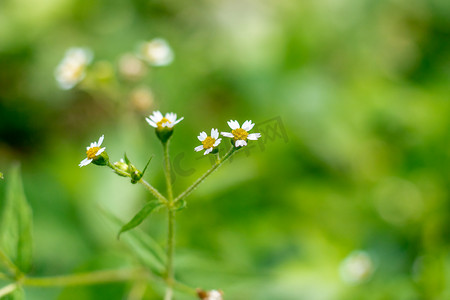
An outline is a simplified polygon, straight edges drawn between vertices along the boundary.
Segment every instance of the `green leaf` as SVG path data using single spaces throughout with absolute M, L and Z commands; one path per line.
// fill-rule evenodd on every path
M 175 203 L 175 211 L 180 211 L 184 209 L 185 207 L 186 209 L 186 201 L 183 199 L 179 200 Z
M 130 163 L 130 162 L 126 154 L 126 151 L 124 154 L 124 159 L 126 164 L 129 165 Z
M 163 276 L 167 259 L 166 253 L 160 245 L 149 235 L 141 230 L 137 228 L 121 238 L 121 242 L 124 242 L 137 259 L 144 265 L 148 267 L 154 274 Z M 110 222 L 116 226 L 122 226 L 123 222 L 110 212 L 104 209 L 100 209 Z
M 20 172 L 20 166 L 17 164 L 12 167 L 6 182 L 6 196 L 5 201 L 1 204 L 0 209 L 2 210 L 0 224 L 0 246 L 6 254 L 21 271 L 26 272 L 30 269 L 32 260 L 32 210 L 27 202 L 22 183 Z
M 117 238 L 119 239 L 121 234 L 124 232 L 128 231 L 136 227 L 143 222 L 148 215 L 155 209 L 161 206 L 163 204 L 157 200 L 155 200 L 147 203 L 127 224 L 123 225 L 118 234 Z
M 153 157 L 153 154 L 149 159 L 145 167 L 142 172 L 142 176 L 141 177 L 144 175 L 149 164 Z

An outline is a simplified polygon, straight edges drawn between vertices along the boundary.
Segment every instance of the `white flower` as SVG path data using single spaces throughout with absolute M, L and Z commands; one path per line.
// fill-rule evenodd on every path
M 164 117 L 160 111 L 154 111 L 153 114 L 146 118 L 146 121 L 153 127 L 159 129 L 163 129 L 164 127 L 171 128 L 178 123 L 184 119 L 184 117 L 181 117 L 181 118 L 177 120 L 177 114 L 175 113 L 167 113 Z
M 142 43 L 140 47 L 139 56 L 150 64 L 154 66 L 164 66 L 169 64 L 173 61 L 174 57 L 173 51 L 167 42 L 163 39 L 159 38 L 156 38 L 148 42 Z
M 208 300 L 222 300 L 222 293 L 216 290 L 211 290 L 208 295 Z
M 206 132 L 202 131 L 198 137 L 198 138 L 202 143 L 202 145 L 195 147 L 195 149 L 194 150 L 198 152 L 198 151 L 205 150 L 204 155 L 208 154 L 213 151 L 215 147 L 216 147 L 220 144 L 221 140 L 221 138 L 219 138 L 219 134 L 218 129 L 211 129 L 211 136 L 207 136 Z
M 221 132 L 222 135 L 226 137 L 233 138 L 235 142 L 235 147 L 239 147 L 246 146 L 247 144 L 247 140 L 256 140 L 261 137 L 261 133 L 253 133 L 249 134 L 248 131 L 249 131 L 253 128 L 255 124 L 250 121 L 252 120 L 248 120 L 243 123 L 241 128 L 238 122 L 236 121 L 231 120 L 227 122 L 230 127 L 233 131 L 231 133 L 227 132 Z
M 200 299 L 205 300 L 223 300 L 223 292 L 221 291 L 215 290 L 211 290 L 207 292 L 202 290 L 197 290 L 197 293 Z
M 104 135 L 103 135 L 99 138 L 98 142 L 92 142 L 87 148 L 86 155 L 88 156 L 84 160 L 80 162 L 79 167 L 81 167 L 85 166 L 89 164 L 97 157 L 106 149 L 105 147 L 101 148 L 100 147 L 104 139 Z
M 354 251 L 348 256 L 344 259 L 340 265 L 339 271 L 342 280 L 350 284 L 358 284 L 367 281 L 371 276 L 374 270 L 374 264 L 370 256 L 367 252 L 363 251 Z
M 55 77 L 60 87 L 65 90 L 73 88 L 76 84 L 83 80 L 86 75 L 86 68 L 88 64 L 92 61 L 93 55 L 91 51 L 87 49 L 83 48 L 71 48 L 67 50 L 63 59 L 55 69 Z

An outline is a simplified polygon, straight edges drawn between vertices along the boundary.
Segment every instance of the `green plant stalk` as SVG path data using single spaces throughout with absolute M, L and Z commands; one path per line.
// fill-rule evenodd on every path
M 165 296 L 164 300 L 172 300 L 173 294 L 173 286 L 175 281 L 174 276 L 174 258 L 175 236 L 175 216 L 173 196 L 173 191 L 172 184 L 170 163 L 169 150 L 169 141 L 166 141 L 163 145 L 164 152 L 165 172 L 166 181 L 168 198 L 167 209 L 168 207 L 168 229 L 167 252 L 167 264 L 166 277 L 167 287 Z
M 30 286 L 38 286 L 42 287 L 57 286 L 66 286 L 89 285 L 99 284 L 101 283 L 118 282 L 144 278 L 149 277 L 148 273 L 141 268 L 134 269 L 114 270 L 100 271 L 85 273 L 37 278 L 28 277 L 24 277 L 21 281 L 23 285 Z
M 213 166 L 207 171 L 199 178 L 189 187 L 174 200 L 174 204 L 175 203 L 183 199 L 189 195 L 194 189 L 210 175 L 227 160 L 239 149 L 233 146 L 223 157 L 218 160 L 214 166 Z
M 171 170 L 169 154 L 169 140 L 164 143 L 163 144 L 164 153 L 165 173 L 167 189 L 169 204 L 172 205 L 173 197 L 172 181 L 171 176 Z
M 172 207 L 168 207 L 168 234 L 167 257 L 167 275 L 166 279 L 167 281 L 168 287 L 166 291 L 166 295 L 165 300 L 172 300 L 172 291 L 175 279 L 174 278 L 174 258 L 175 236 L 174 228 L 175 226 L 175 212 Z
M 159 200 L 163 203 L 167 204 L 168 202 L 166 198 L 156 189 L 150 184 L 148 182 L 141 178 L 138 182 L 140 183 L 148 190 Z

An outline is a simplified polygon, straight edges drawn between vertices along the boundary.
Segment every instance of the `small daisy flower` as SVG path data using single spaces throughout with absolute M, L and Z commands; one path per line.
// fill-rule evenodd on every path
M 199 151 L 205 150 L 204 155 L 211 153 L 213 150 L 217 150 L 216 147 L 220 144 L 221 140 L 221 138 L 219 138 L 219 134 L 218 129 L 211 129 L 211 136 L 207 136 L 206 132 L 201 132 L 198 138 L 202 143 L 202 145 L 195 147 L 195 149 L 194 150 L 198 152 Z
M 231 120 L 227 122 L 230 127 L 233 131 L 231 133 L 227 132 L 221 132 L 222 135 L 226 137 L 233 138 L 235 147 L 239 147 L 246 146 L 247 144 L 247 140 L 256 140 L 261 137 L 261 133 L 253 133 L 249 134 L 248 131 L 249 131 L 253 128 L 255 124 L 250 121 L 252 120 L 248 120 L 246 121 L 242 124 L 242 128 L 236 120 Z
M 104 139 L 104 135 L 103 135 L 99 138 L 98 142 L 93 142 L 87 147 L 87 151 L 86 152 L 87 158 L 86 158 L 80 162 L 79 167 L 82 167 L 87 165 L 94 161 L 94 163 L 101 165 L 105 165 L 106 160 L 104 159 L 99 159 L 105 157 L 101 156 L 102 153 L 107 154 L 103 152 L 107 149 L 105 147 L 101 148 L 100 147 Z M 105 154 L 106 158 L 108 157 Z M 97 161 L 100 160 L 102 161 Z
M 87 49 L 83 48 L 71 48 L 67 50 L 63 59 L 55 69 L 55 77 L 60 87 L 61 88 L 67 90 L 72 88 L 82 80 L 86 77 L 86 69 L 89 63 L 92 61 L 93 55 L 91 51 Z
M 171 129 L 175 125 L 184 119 L 184 117 L 181 117 L 181 118 L 177 120 L 177 114 L 175 113 L 167 113 L 164 117 L 160 111 L 154 111 L 153 114 L 146 118 L 146 121 L 153 127 L 159 129 L 167 128 Z
M 163 39 L 159 38 L 156 38 L 152 40 L 141 44 L 139 54 L 140 58 L 146 61 L 153 66 L 165 66 L 169 64 L 173 61 L 174 57 L 173 51 L 167 42 Z

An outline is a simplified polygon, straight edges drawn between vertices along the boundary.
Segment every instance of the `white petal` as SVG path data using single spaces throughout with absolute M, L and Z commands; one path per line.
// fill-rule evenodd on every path
M 220 144 L 222 139 L 220 138 L 216 140 L 213 146 L 216 147 Z
M 203 146 L 204 145 L 201 145 L 194 148 L 194 150 L 198 152 L 199 151 L 200 151 L 204 149 Z
M 166 119 L 167 119 L 172 123 L 174 123 L 176 120 L 177 114 L 170 112 L 172 113 L 166 113 L 166 117 L 165 115 Z
M 168 122 L 164 122 L 166 123 L 162 123 L 161 126 L 164 127 L 172 128 L 174 125 L 175 124 Z
M 250 121 L 252 120 L 248 120 L 244 122 L 242 126 L 242 130 L 243 129 L 247 131 L 250 131 L 254 126 L 255 124 Z
M 210 148 L 206 150 L 205 149 L 204 155 L 206 155 L 210 153 L 211 151 L 212 153 L 213 147 L 212 147 Z
M 221 132 L 221 135 L 227 137 L 232 138 L 235 136 L 231 133 L 225 132 Z
M 91 163 L 92 161 L 92 159 L 85 158 L 85 159 L 80 162 L 79 167 L 82 167 L 87 165 Z
M 206 132 L 202 131 L 198 137 L 198 139 L 202 142 L 206 139 L 207 135 Z
M 231 129 L 235 130 L 236 129 L 240 128 L 240 127 L 239 123 L 235 120 L 233 120 L 235 121 L 231 120 L 227 122 Z
M 96 142 L 92 142 L 90 145 L 90 148 L 95 147 L 96 147 Z
M 173 122 L 174 125 L 180 122 L 185 118 L 183 117 L 181 117 L 181 118 Z
M 156 123 L 162 120 L 163 116 L 161 112 L 159 111 L 154 111 L 152 115 L 149 116 L 151 120 L 155 122 Z
M 104 135 L 103 135 L 99 138 L 98 143 L 98 145 L 96 146 L 100 147 L 104 139 Z
M 88 150 L 92 147 L 89 146 L 87 148 L 86 146 L 86 150 Z
M 261 134 L 259 133 L 252 133 L 248 135 L 247 138 L 247 139 L 252 140 L 256 140 L 261 137 Z
M 104 146 L 103 148 L 99 149 L 95 155 L 97 156 L 101 154 L 106 148 Z
M 155 128 L 157 128 L 157 124 L 153 121 L 148 118 L 146 118 L 146 120 L 148 123 L 150 125 Z
M 243 140 L 238 140 L 235 142 L 235 146 L 237 147 L 242 146 L 246 146 L 247 144 L 247 142 Z
M 215 139 L 216 139 L 220 136 L 219 135 L 218 129 L 213 129 L 215 128 L 211 129 L 211 137 Z

